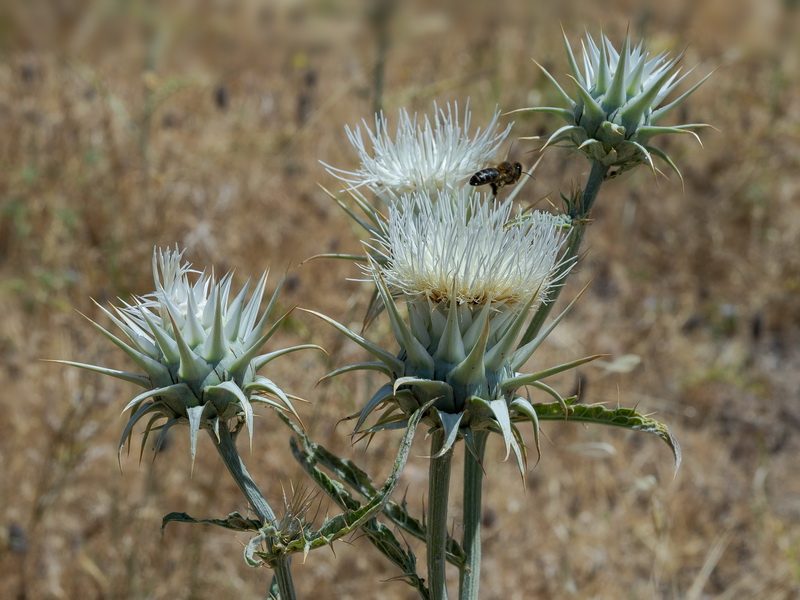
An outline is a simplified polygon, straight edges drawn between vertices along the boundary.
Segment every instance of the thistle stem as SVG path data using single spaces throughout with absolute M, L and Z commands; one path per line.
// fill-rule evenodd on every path
M 533 340 L 543 325 L 564 287 L 565 274 L 577 259 L 583 240 L 587 223 L 586 219 L 598 195 L 609 169 L 600 162 L 594 161 L 586 184 L 580 197 L 580 202 L 575 206 L 571 215 L 572 225 L 563 259 L 553 279 L 560 281 L 562 285 L 554 286 L 551 298 L 538 309 L 520 341 L 520 346 Z
M 478 600 L 479 593 L 481 554 L 482 483 L 483 479 L 483 469 L 482 464 L 489 432 L 485 430 L 475 431 L 475 456 L 471 451 L 465 450 L 463 496 L 463 522 L 464 530 L 462 544 L 466 557 L 466 564 L 460 575 L 460 600 Z
M 440 428 L 433 433 L 432 437 L 429 476 L 429 511 L 427 527 L 427 545 L 428 583 L 431 600 L 447 600 L 446 579 L 446 560 L 447 520 L 450 474 L 453 451 L 452 448 L 440 457 L 435 457 L 442 448 L 445 440 L 444 430 Z
M 219 428 L 219 440 L 214 432 L 208 431 L 219 454 L 232 477 L 254 511 L 260 520 L 265 524 L 275 521 L 276 517 L 261 491 L 249 473 L 241 458 L 236 446 L 236 436 L 224 425 Z M 281 556 L 270 565 L 274 570 L 280 593 L 280 600 L 295 600 L 296 596 L 290 569 L 290 560 L 288 556 Z

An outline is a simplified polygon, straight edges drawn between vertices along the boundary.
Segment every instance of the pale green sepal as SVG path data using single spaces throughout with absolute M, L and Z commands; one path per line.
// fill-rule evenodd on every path
M 505 362 L 524 325 L 531 308 L 536 300 L 539 298 L 539 290 L 529 298 L 526 304 L 513 319 L 498 342 L 487 352 L 484 360 L 487 371 L 492 372 L 498 371 Z
M 180 329 L 176 327 L 175 334 L 176 339 L 181 335 L 189 347 L 194 348 L 204 341 L 206 336 L 204 327 L 197 314 L 199 310 L 194 293 L 189 293 L 187 296 L 187 310 L 176 313 L 174 310 L 169 310 L 171 316 L 185 312 L 185 320 Z M 206 307 L 215 305 L 216 299 L 209 298 Z M 212 294 L 217 288 L 217 286 L 212 286 Z M 175 327 L 175 320 L 172 325 Z
M 400 387 L 407 385 L 413 385 L 427 392 L 432 395 L 439 394 L 436 398 L 437 402 L 445 401 L 447 410 L 455 410 L 455 404 L 453 390 L 450 384 L 442 381 L 415 377 L 402 377 L 394 381 L 393 386 L 393 393 L 396 395 Z
M 220 295 L 216 294 L 216 304 L 213 316 L 213 321 L 211 329 L 205 341 L 204 347 L 202 351 L 202 355 L 206 362 L 214 364 L 218 363 L 228 352 L 228 341 L 223 323 L 223 314 Z
M 445 437 L 441 449 L 434 455 L 430 458 L 440 458 L 450 450 L 457 439 L 459 431 L 459 425 L 464 415 L 464 411 L 460 412 L 456 414 L 452 414 L 432 408 L 431 410 L 439 420 L 444 431 Z
M 710 127 L 710 125 L 696 123 L 698 124 L 688 124 L 668 127 L 654 126 L 644 126 L 637 129 L 636 138 L 639 142 L 644 143 L 652 137 L 661 134 L 681 134 L 693 136 L 702 147 L 702 141 L 697 133 L 690 129 Z
M 217 390 L 227 391 L 235 396 L 238 400 L 242 408 L 245 418 L 245 426 L 248 431 L 250 449 L 252 452 L 253 424 L 253 414 L 252 407 L 247 397 L 240 387 L 233 381 L 225 381 L 219 384 L 207 386 L 205 389 L 206 391 Z
M 572 99 L 549 72 L 549 71 L 536 61 L 532 61 L 536 64 L 546 77 L 555 87 L 562 99 L 573 110 L 561 109 L 555 109 L 569 114 L 562 114 L 563 117 L 569 121 L 574 120 L 574 113 L 575 103 Z M 558 112 L 553 114 L 559 114 Z
M 513 438 L 511 445 L 511 449 L 513 450 L 517 463 L 520 474 L 523 478 L 523 485 L 524 483 L 524 477 L 527 466 L 527 453 L 522 436 L 518 428 L 511 422 L 510 427 Z
M 260 306 L 266 287 L 266 283 L 268 275 L 268 271 L 264 271 L 258 281 L 252 295 L 242 311 L 242 317 L 239 330 L 240 333 L 246 333 L 252 331 L 258 317 L 258 313 Z
M 627 142 L 637 148 L 646 161 L 650 167 L 651 171 L 655 172 L 656 169 L 649 151 L 643 146 L 637 142 L 632 140 L 628 140 Z
M 189 423 L 190 437 L 190 451 L 193 470 L 193 468 L 196 455 L 196 450 L 198 435 L 202 419 L 202 415 L 207 405 L 199 405 L 197 406 L 187 408 L 187 414 Z
M 96 306 L 108 316 L 125 334 L 134 346 L 143 354 L 155 359 L 157 356 L 157 349 L 151 340 L 140 334 L 136 329 L 140 329 L 139 325 L 132 322 L 128 316 L 117 307 L 113 307 L 119 316 L 115 315 L 97 302 L 93 300 Z M 81 315 L 87 318 L 85 315 Z
M 282 324 L 286 317 L 290 314 L 293 309 L 283 315 L 264 333 L 250 344 L 246 346 L 242 354 L 228 367 L 228 371 L 235 380 L 240 381 L 243 379 L 245 373 L 262 347 L 272 336 Z
M 668 69 L 654 82 L 646 89 L 630 100 L 620 109 L 618 114 L 622 124 L 627 131 L 635 131 L 642 118 L 643 113 L 650 108 L 659 92 L 672 75 L 670 70 Z
M 158 380 L 168 379 L 170 375 L 166 367 L 159 362 L 133 348 L 115 336 L 97 323 L 86 317 L 89 322 L 126 354 L 153 379 Z
M 265 325 L 276 305 L 278 296 L 286 280 L 286 274 L 284 273 L 277 285 L 268 303 L 266 308 L 258 321 L 243 343 L 244 348 L 249 348 L 256 347 L 260 348 L 263 344 L 262 340 L 266 341 L 269 337 L 262 336 L 261 333 L 264 329 Z M 274 332 L 282 321 L 279 319 L 269 331 Z M 284 317 L 289 314 L 290 310 Z
M 627 63 L 630 47 L 630 37 L 626 35 L 619 57 L 613 78 L 607 90 L 604 95 L 602 107 L 608 113 L 623 105 L 626 99 L 626 79 Z M 608 67 L 604 55 L 600 60 L 601 67 L 601 71 L 605 71 L 608 78 Z
M 268 363 L 274 359 L 293 352 L 309 349 L 315 349 L 325 353 L 325 351 L 322 347 L 315 344 L 302 344 L 261 355 L 254 358 L 251 362 L 255 371 L 259 370 Z
M 535 338 L 526 344 L 518 348 L 511 356 L 509 362 L 511 368 L 514 372 L 518 371 L 522 367 L 559 323 L 571 310 L 575 305 L 587 288 L 585 286 L 569 304 L 548 326 L 541 330 Z
M 229 341 L 233 341 L 237 339 L 241 330 L 242 318 L 245 305 L 245 299 L 251 285 L 251 281 L 249 278 L 228 308 L 226 313 L 225 336 Z
M 142 406 L 130 417 L 123 431 L 118 448 L 118 454 L 120 454 L 124 446 L 126 441 L 129 437 L 134 426 L 142 417 L 151 412 L 161 410 L 164 405 L 160 402 L 155 402 L 153 403 L 149 403 Z
M 575 133 L 582 136 L 586 135 L 585 129 L 581 126 L 567 125 L 562 127 L 553 133 L 544 144 L 542 150 L 565 139 L 570 140 L 570 134 Z
M 568 421 L 609 425 L 654 434 L 663 440 L 671 448 L 675 461 L 675 471 L 680 467 L 682 456 L 680 446 L 666 425 L 655 420 L 637 413 L 634 409 L 624 408 L 610 409 L 600 405 L 570 404 Z M 564 416 L 560 404 L 556 403 L 542 404 L 538 403 L 533 405 L 540 420 L 563 420 Z
M 364 407 L 357 413 L 358 417 L 353 433 L 358 432 L 366 419 L 378 406 L 386 401 L 394 395 L 393 387 L 389 382 L 380 387 Z
M 668 104 L 653 111 L 650 117 L 650 121 L 654 126 L 673 109 L 683 102 L 684 100 L 700 87 L 714 72 L 713 70 L 704 77 L 695 85 Z
M 484 305 L 478 315 L 474 320 L 463 336 L 463 341 L 464 348 L 472 349 L 478 342 L 487 326 L 487 323 L 490 323 L 490 317 L 493 309 L 492 302 L 488 301 Z
M 152 384 L 150 378 L 144 375 L 134 373 L 130 373 L 103 367 L 70 361 L 58 360 L 49 360 L 45 361 L 62 364 L 100 373 L 147 388 L 151 388 Z
M 562 35 L 565 45 L 569 67 L 573 77 L 580 81 L 585 87 L 586 83 L 583 79 L 583 76 L 579 68 L 570 44 L 562 26 Z
M 199 386 L 211 370 L 211 367 L 199 356 L 192 351 L 173 317 L 171 311 L 168 311 L 168 315 L 172 324 L 174 332 L 174 338 L 176 342 L 180 356 L 180 365 L 178 371 L 178 375 L 180 378 L 194 387 Z M 201 390 L 195 389 L 196 393 Z
M 389 378 L 393 377 L 393 375 L 387 366 L 381 362 L 376 361 L 374 362 L 364 362 L 346 366 L 335 370 L 327 374 L 320 379 L 318 383 L 328 380 L 343 374 L 359 370 L 370 370 L 377 371 L 384 374 Z
M 142 317 L 148 326 L 167 364 L 176 365 L 180 363 L 180 353 L 177 344 L 171 335 L 165 331 L 161 325 L 157 323 L 152 314 L 140 305 L 136 305 Z
M 180 422 L 183 417 L 175 417 L 170 419 L 161 427 L 159 436 L 156 441 L 154 445 L 154 456 L 159 452 L 162 446 L 167 433 L 171 427 Z
M 558 107 L 529 107 L 525 108 L 521 108 L 506 112 L 504 115 L 508 115 L 523 112 L 538 112 L 560 116 L 569 123 L 574 122 L 574 111 Z M 569 98 L 569 102 L 574 105 L 573 101 Z M 523 139 L 529 139 L 528 137 Z
M 345 211 L 347 215 L 368 232 L 371 233 L 375 233 L 376 231 L 375 227 L 370 224 L 357 214 L 345 203 L 337 198 L 333 198 L 339 206 L 341 208 Z
M 573 361 L 531 374 L 522 375 L 505 380 L 501 384 L 501 389 L 505 392 L 514 391 L 520 387 L 531 384 L 533 382 L 576 367 L 607 355 L 598 354 Z
M 153 428 L 154 423 L 159 419 L 163 418 L 167 418 L 163 413 L 159 412 L 151 417 L 144 429 L 140 445 L 139 460 L 140 465 L 141 463 L 146 443 Z
M 306 309 L 299 309 L 316 316 L 326 322 L 345 335 L 379 359 L 396 375 L 402 375 L 405 369 L 403 362 L 388 352 L 373 344 L 361 336 L 353 332 L 343 325 L 321 313 Z
M 461 386 L 471 386 L 485 381 L 486 377 L 486 368 L 484 362 L 487 341 L 490 328 L 489 322 L 487 322 L 480 338 L 466 358 L 447 373 L 445 380 L 454 384 Z
M 546 384 L 540 381 L 536 381 L 529 384 L 531 386 L 538 389 L 542 390 L 555 399 L 560 403 L 564 411 L 565 420 L 568 414 L 568 409 L 567 400 L 563 398 L 557 390 Z
M 184 383 L 178 383 L 167 386 L 151 389 L 138 395 L 129 402 L 121 412 L 123 414 L 138 403 L 148 398 L 157 396 L 174 397 L 181 397 L 185 394 L 191 394 L 192 393 L 189 387 Z
M 278 398 L 284 404 L 284 408 L 290 411 L 299 421 L 300 418 L 288 397 L 279 386 L 269 379 L 259 374 L 252 383 L 248 384 L 244 387 L 244 391 L 249 394 L 251 391 L 258 390 L 262 390 L 272 394 Z
M 447 319 L 445 327 L 436 350 L 432 358 L 436 361 L 451 364 L 455 364 L 459 363 L 465 359 L 466 355 L 459 325 L 458 310 L 456 310 L 455 301 L 451 300 L 449 309 L 447 312 Z M 434 373 L 432 368 L 431 375 Z
M 659 148 L 652 146 L 647 146 L 649 152 L 654 155 L 662 159 L 677 175 L 682 183 L 684 182 L 682 174 L 674 162 L 669 155 Z
M 602 107 L 598 104 L 588 91 L 578 81 L 573 78 L 578 94 L 583 105 L 583 114 L 581 118 L 581 127 L 587 131 L 595 131 L 606 118 L 606 114 Z
M 540 444 L 540 433 L 538 416 L 535 410 L 529 401 L 521 397 L 516 397 L 509 405 L 510 408 L 525 416 L 532 423 L 536 451 L 540 459 L 541 457 Z
M 500 399 L 489 401 L 473 396 L 468 399 L 468 402 L 482 405 L 489 409 L 495 417 L 496 423 L 499 428 L 505 443 L 506 453 L 504 460 L 508 458 L 511 449 L 511 445 L 514 440 L 512 431 L 510 417 L 508 410 L 508 406 L 505 399 Z
M 420 341 L 416 339 L 408 326 L 399 314 L 397 307 L 385 283 L 381 277 L 376 277 L 375 281 L 393 328 L 397 341 L 401 344 L 407 355 L 407 362 L 414 366 L 415 375 L 431 378 L 434 373 L 434 360 Z

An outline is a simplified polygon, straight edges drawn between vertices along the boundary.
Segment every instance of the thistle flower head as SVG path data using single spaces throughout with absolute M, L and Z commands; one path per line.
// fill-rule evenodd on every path
M 442 195 L 434 204 L 425 194 L 408 195 L 391 208 L 384 232 L 375 242 L 374 249 L 382 258 L 365 267 L 374 279 L 400 349 L 396 355 L 380 348 L 328 318 L 321 316 L 376 356 L 381 363 L 365 363 L 337 370 L 330 376 L 360 367 L 384 371 L 390 379 L 357 414 L 356 430 L 369 432 L 405 426 L 411 414 L 431 402 L 424 420 L 431 426 L 445 428 L 445 453 L 457 439 L 465 439 L 471 448 L 474 430 L 487 429 L 500 433 L 523 469 L 524 449 L 519 432 L 512 421 L 520 418 L 535 421 L 535 411 L 527 398 L 520 397 L 516 391 L 537 378 L 517 372 L 543 340 L 543 336 L 514 349 L 529 312 L 543 301 L 554 284 L 568 269 L 560 261 L 560 251 L 567 236 L 563 219 L 539 212 L 512 219 L 511 204 L 462 191 Z M 381 406 L 387 409 L 372 427 L 361 430 L 368 416 Z M 408 319 L 402 317 L 396 301 L 402 297 L 406 302 Z
M 361 127 L 345 128 L 349 140 L 358 153 L 361 165 L 358 170 L 351 172 L 328 166 L 328 172 L 346 183 L 352 188 L 367 187 L 374 193 L 387 200 L 398 199 L 403 193 L 428 193 L 433 195 L 442 190 L 456 189 L 461 181 L 486 165 L 495 155 L 499 146 L 510 131 L 511 125 L 499 132 L 498 111 L 484 130 L 479 129 L 470 137 L 471 114 L 467 105 L 461 122 L 457 103 L 440 110 L 434 102 L 433 119 L 426 115 L 421 121 L 416 114 L 411 117 L 405 109 L 400 109 L 394 138 L 390 135 L 388 119 L 381 113 L 376 115 L 374 130 L 362 121 L 371 149 L 365 144 Z
M 670 60 L 664 52 L 652 57 L 642 42 L 632 47 L 629 35 L 625 38 L 622 49 L 618 52 L 604 35 L 597 44 L 588 33 L 583 48 L 583 70 L 579 67 L 568 40 L 564 37 L 572 77 L 576 90 L 575 100 L 569 96 L 546 70 L 542 69 L 547 77 L 557 88 L 569 108 L 539 107 L 526 108 L 519 111 L 538 111 L 556 114 L 567 120 L 567 125 L 552 133 L 544 147 L 555 144 L 575 148 L 592 160 L 612 169 L 612 176 L 644 163 L 654 170 L 653 155 L 662 159 L 680 176 L 679 171 L 670 157 L 662 150 L 650 144 L 650 139 L 659 134 L 675 133 L 692 135 L 699 141 L 695 129 L 708 126 L 704 124 L 688 124 L 666 127 L 658 125 L 662 119 L 700 86 L 710 74 L 671 102 L 662 103 L 683 81 L 691 70 L 681 76 L 678 64 L 681 57 Z
M 189 424 L 191 456 L 194 461 L 198 432 L 202 428 L 219 434 L 219 427 L 233 426 L 235 431 L 246 425 L 252 445 L 253 412 L 252 404 L 257 402 L 293 412 L 294 408 L 285 393 L 269 379 L 257 373 L 266 363 L 280 355 L 311 346 L 299 346 L 264 354 L 258 352 L 275 331 L 280 321 L 264 333 L 265 326 L 276 300 L 280 285 L 273 295 L 265 312 L 259 316 L 260 305 L 266 285 L 267 273 L 263 273 L 248 301 L 249 282 L 231 299 L 232 274 L 228 274 L 219 280 L 212 274 L 192 270 L 191 265 L 182 262 L 183 252 L 168 250 L 154 251 L 153 264 L 155 291 L 111 310 L 100 307 L 126 337 L 125 342 L 95 322 L 96 328 L 128 355 L 143 373 L 129 373 L 98 366 L 66 361 L 60 362 L 98 372 L 137 384 L 146 390 L 129 401 L 124 410 L 131 410 L 131 416 L 123 432 L 120 449 L 131 436 L 133 426 L 145 416 L 149 417 L 142 442 L 142 451 L 150 431 L 160 430 L 157 446 L 162 442 L 167 431 L 177 423 Z

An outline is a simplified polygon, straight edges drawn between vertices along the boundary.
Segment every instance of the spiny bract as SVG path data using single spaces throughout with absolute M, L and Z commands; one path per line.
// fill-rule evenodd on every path
M 59 362 L 109 375 L 141 386 L 145 391 L 133 398 L 124 409 L 132 412 L 120 442 L 120 450 L 131 436 L 133 426 L 142 418 L 149 416 L 142 442 L 142 452 L 150 431 L 161 430 L 155 447 L 160 446 L 167 431 L 177 423 L 189 424 L 191 456 L 194 461 L 198 433 L 201 428 L 218 433 L 220 426 L 247 427 L 252 445 L 253 417 L 252 403 L 257 402 L 296 413 L 287 395 L 271 380 L 256 373 L 272 359 L 292 351 L 318 346 L 302 345 L 259 355 L 259 351 L 280 325 L 283 317 L 264 333 L 264 328 L 276 301 L 282 282 L 271 298 L 266 310 L 259 318 L 259 310 L 267 279 L 266 271 L 260 278 L 251 297 L 247 300 L 250 282 L 230 301 L 232 273 L 218 281 L 214 276 L 192 270 L 190 264 L 181 264 L 183 252 L 167 250 L 154 251 L 153 262 L 155 291 L 111 310 L 99 307 L 127 337 L 127 343 L 93 321 L 94 326 L 129 356 L 145 374 L 131 373 L 67 360 Z M 189 273 L 198 275 L 194 284 L 189 281 Z

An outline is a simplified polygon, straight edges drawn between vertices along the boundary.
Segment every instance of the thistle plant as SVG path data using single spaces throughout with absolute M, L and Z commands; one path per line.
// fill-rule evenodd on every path
M 243 428 L 247 429 L 252 448 L 253 404 L 262 404 L 297 415 L 289 398 L 272 380 L 257 373 L 273 359 L 288 353 L 317 346 L 301 345 L 262 354 L 261 350 L 277 329 L 283 317 L 265 331 L 266 325 L 274 308 L 281 285 L 274 292 L 265 311 L 258 315 L 266 285 L 267 272 L 262 275 L 248 301 L 249 281 L 235 297 L 231 297 L 232 273 L 218 280 L 214 275 L 193 271 L 190 264 L 182 262 L 183 251 L 155 250 L 153 257 L 155 291 L 111 310 L 99 307 L 127 338 L 127 343 L 96 322 L 91 322 L 102 334 L 123 351 L 143 373 L 125 372 L 105 367 L 69 361 L 59 362 L 105 374 L 135 384 L 145 390 L 130 401 L 122 412 L 131 410 L 131 416 L 123 432 L 119 447 L 120 451 L 131 437 L 135 424 L 148 416 L 141 443 L 140 456 L 150 434 L 159 431 L 155 447 L 160 447 L 168 431 L 176 424 L 189 425 L 190 451 L 193 465 L 200 429 L 207 431 L 224 462 L 262 524 L 272 523 L 277 518 L 245 467 L 236 448 L 236 438 Z M 287 560 L 274 563 L 284 598 L 294 597 Z M 198 276 L 192 284 L 190 275 Z
M 361 162 L 354 172 L 328 166 L 328 172 L 343 181 L 362 216 L 344 200 L 334 198 L 367 233 L 364 256 L 329 255 L 356 261 L 374 291 L 364 328 L 377 318 L 388 319 L 394 339 L 389 349 L 323 314 L 308 310 L 368 351 L 375 359 L 337 368 L 322 379 L 367 369 L 387 378 L 351 418 L 355 436 L 377 436 L 390 429 L 404 432 L 390 475 L 381 487 L 353 462 L 340 458 L 307 437 L 289 396 L 259 371 L 278 356 L 318 346 L 307 344 L 261 353 L 284 316 L 266 330 L 281 284 L 259 314 L 268 274 L 261 276 L 248 300 L 249 283 L 233 297 L 231 274 L 220 278 L 191 270 L 177 250 L 156 251 L 153 260 L 155 291 L 103 313 L 122 331 L 123 339 L 94 322 L 95 327 L 129 356 L 142 373 L 125 372 L 78 362 L 59 361 L 131 382 L 145 389 L 124 407 L 132 413 L 122 435 L 120 451 L 131 438 L 134 426 L 146 418 L 140 453 L 151 433 L 158 432 L 157 448 L 173 425 L 188 424 L 193 465 L 200 431 L 205 430 L 258 518 L 197 519 L 173 512 L 162 521 L 203 522 L 255 533 L 243 551 L 248 565 L 267 564 L 276 571 L 270 598 L 294 599 L 289 556 L 327 545 L 358 529 L 395 566 L 424 599 L 446 600 L 446 564 L 459 568 L 459 599 L 479 598 L 484 452 L 492 432 L 525 475 L 530 446 L 539 454 L 540 421 L 551 420 L 609 425 L 655 434 L 670 446 L 678 468 L 681 449 L 666 426 L 629 408 L 608 408 L 563 395 L 544 380 L 597 359 L 598 354 L 527 372 L 539 348 L 579 298 L 548 322 L 550 310 L 577 260 L 590 212 L 605 179 L 645 163 L 655 172 L 654 155 L 678 171 L 672 159 L 649 141 L 658 134 L 692 134 L 703 125 L 659 126 L 661 119 L 702 84 L 663 104 L 685 77 L 665 54 L 650 58 L 647 48 L 626 38 L 619 53 L 604 36 L 598 45 L 587 35 L 581 72 L 567 41 L 567 53 L 578 96 L 573 101 L 545 70 L 568 106 L 519 109 L 560 115 L 569 123 L 551 135 L 543 147 L 567 146 L 589 158 L 592 168 L 585 188 L 566 198 L 560 214 L 518 210 L 513 202 L 528 181 L 524 178 L 504 201 L 475 191 L 466 180 L 493 160 L 512 126 L 500 130 L 496 111 L 485 128 L 470 134 L 471 114 L 467 107 L 462 121 L 456 104 L 419 119 L 401 109 L 394 138 L 383 114 L 376 114 L 374 131 L 362 122 L 371 147 L 368 151 L 360 126 L 345 131 Z M 292 432 L 291 451 L 302 467 L 343 512 L 318 526 L 305 516 L 313 502 L 308 492 L 298 493 L 281 517 L 276 516 L 244 466 L 235 442 L 243 429 L 253 441 L 253 405 L 270 405 Z M 431 433 L 427 518 L 414 518 L 405 502 L 391 500 L 419 426 Z M 463 537 L 459 543 L 447 534 L 451 464 L 459 448 L 464 456 Z M 416 556 L 378 517 L 427 543 L 427 577 L 417 574 Z M 522 432 L 530 426 L 533 434 L 527 445 Z

